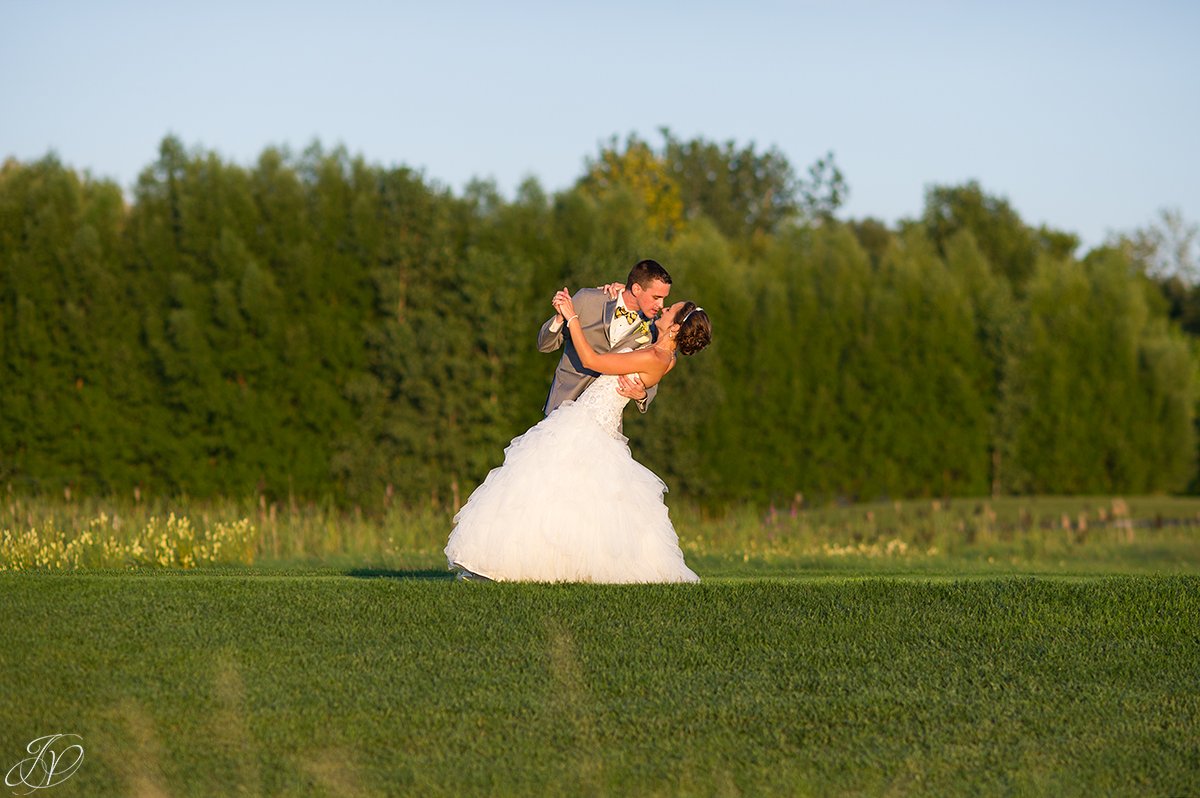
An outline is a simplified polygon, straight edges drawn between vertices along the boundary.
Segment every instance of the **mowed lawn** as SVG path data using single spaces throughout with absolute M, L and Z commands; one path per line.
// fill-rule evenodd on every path
M 40 794 L 49 795 L 929 795 L 1200 795 L 1200 578 L 1193 576 L 856 576 L 840 574 L 712 578 L 693 586 L 510 585 L 453 582 L 434 572 L 226 569 L 189 572 L 18 574 L 1 575 L 0 763 L 7 772 L 33 738 L 52 733 L 80 734 L 86 760 L 71 779 Z

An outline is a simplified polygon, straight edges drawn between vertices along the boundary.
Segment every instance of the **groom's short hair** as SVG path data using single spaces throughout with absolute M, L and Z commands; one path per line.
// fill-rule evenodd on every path
M 631 290 L 634 284 L 639 285 L 647 289 L 655 279 L 670 285 L 672 281 L 670 275 L 657 261 L 647 259 L 638 262 L 629 273 L 626 284 L 626 289 Z

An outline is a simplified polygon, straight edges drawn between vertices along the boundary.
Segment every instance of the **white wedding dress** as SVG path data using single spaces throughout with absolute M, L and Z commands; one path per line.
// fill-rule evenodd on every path
M 619 423 L 627 399 L 617 393 L 617 377 L 607 375 L 598 378 L 574 401 L 566 401 L 539 423 L 509 443 L 503 465 L 492 470 L 458 513 L 445 551 L 450 567 L 500 581 L 626 583 L 699 582 L 698 576 L 686 566 L 662 496 L 668 488 L 656 475 L 633 459 Z

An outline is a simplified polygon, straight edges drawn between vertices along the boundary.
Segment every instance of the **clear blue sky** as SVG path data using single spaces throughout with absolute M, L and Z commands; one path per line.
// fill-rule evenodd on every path
M 1189 221 L 1200 221 L 1200 3 L 1192 2 L 696 2 L 362 2 L 64 2 L 57 0 L 0 0 L 0 158 L 35 159 L 54 149 L 66 164 L 131 185 L 167 133 L 246 165 L 267 145 L 341 144 L 374 163 L 411 166 L 458 192 L 471 177 L 492 177 L 507 195 L 528 174 L 553 191 L 571 184 L 602 141 L 634 131 L 655 143 L 664 124 L 681 136 L 780 147 L 799 172 L 832 149 L 852 188 L 845 215 L 893 220 L 919 213 L 926 185 L 978 179 L 989 192 L 1006 196 L 1027 221 L 1076 231 L 1090 247 L 1109 233 L 1146 225 L 1162 206 L 1178 207 Z

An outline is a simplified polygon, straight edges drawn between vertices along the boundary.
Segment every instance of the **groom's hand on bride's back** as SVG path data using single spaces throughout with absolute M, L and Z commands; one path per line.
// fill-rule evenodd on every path
M 627 377 L 624 375 L 618 375 L 618 387 L 617 392 L 621 395 L 639 402 L 647 396 L 647 391 L 645 387 L 637 376 Z

